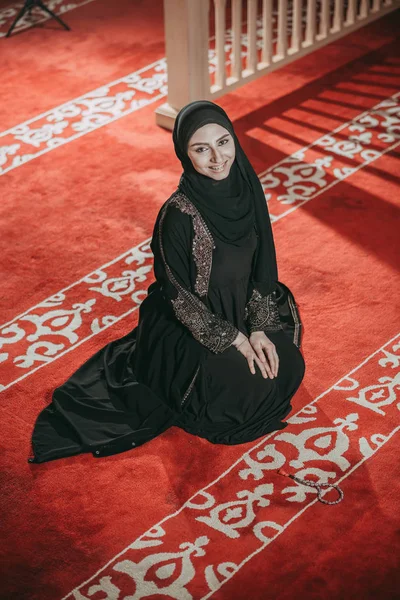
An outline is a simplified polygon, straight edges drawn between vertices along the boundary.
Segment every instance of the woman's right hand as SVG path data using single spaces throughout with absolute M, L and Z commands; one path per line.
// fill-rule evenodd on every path
M 248 363 L 251 373 L 255 375 L 255 363 L 258 366 L 264 378 L 268 378 L 268 375 L 265 366 L 258 357 L 251 345 L 247 337 L 240 331 L 233 343 L 236 348 L 246 359 Z

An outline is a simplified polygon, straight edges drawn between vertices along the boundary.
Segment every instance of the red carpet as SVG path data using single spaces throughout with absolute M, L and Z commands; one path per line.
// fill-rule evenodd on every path
M 400 588 L 399 557 L 399 367 L 400 363 L 398 238 L 399 106 L 400 61 L 397 57 L 399 18 L 398 12 L 221 99 L 269 196 L 281 280 L 291 286 L 299 303 L 305 330 L 303 348 L 307 371 L 286 430 L 240 447 L 218 447 L 173 428 L 155 440 L 129 453 L 98 460 L 86 455 L 37 466 L 27 464 L 32 427 L 39 410 L 50 401 L 51 391 L 103 344 L 128 332 L 136 323 L 138 306 L 151 280 L 151 258 L 147 245 L 157 211 L 176 186 L 180 172 L 169 133 L 155 127 L 154 108 L 164 100 L 162 2 L 138 2 L 96 0 L 64 14 L 73 31 L 67 34 L 49 21 L 0 41 L 4 65 L 0 146 L 7 147 L 1 180 L 3 192 L 0 208 L 2 273 L 0 347 L 2 531 L 2 598 L 28 600 L 202 599 L 211 597 L 219 600 L 396 599 Z M 312 479 L 339 482 L 345 494 L 342 503 L 329 507 L 316 501 L 315 492 L 275 473 L 279 466 Z

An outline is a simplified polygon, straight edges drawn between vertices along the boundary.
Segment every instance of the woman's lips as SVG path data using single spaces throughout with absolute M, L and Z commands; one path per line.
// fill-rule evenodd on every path
M 224 169 L 226 165 L 227 161 L 225 161 L 222 165 L 218 166 L 208 167 L 214 172 L 222 172 Z

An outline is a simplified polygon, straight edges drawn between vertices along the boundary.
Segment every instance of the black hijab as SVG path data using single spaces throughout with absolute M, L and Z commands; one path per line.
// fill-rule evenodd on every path
M 174 125 L 173 138 L 176 154 L 181 162 L 183 170 L 178 189 L 187 196 L 200 212 L 212 234 L 225 242 L 239 245 L 250 233 L 255 225 L 259 239 L 253 273 L 253 284 L 261 294 L 267 295 L 274 289 L 277 278 L 277 269 L 275 251 L 269 214 L 263 190 L 260 182 L 238 141 L 231 122 L 223 109 L 214 103 L 207 101 L 198 101 L 186 105 L 178 114 Z M 227 129 L 234 139 L 236 155 L 229 174 L 225 179 L 218 181 L 197 172 L 194 168 L 187 152 L 188 142 L 196 130 L 209 123 L 216 123 Z

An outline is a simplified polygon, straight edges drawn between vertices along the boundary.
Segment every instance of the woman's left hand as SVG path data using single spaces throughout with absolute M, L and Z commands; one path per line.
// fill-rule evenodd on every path
M 249 338 L 249 341 L 253 349 L 264 365 L 270 378 L 276 377 L 278 373 L 279 363 L 279 358 L 275 346 L 263 331 L 252 332 Z

